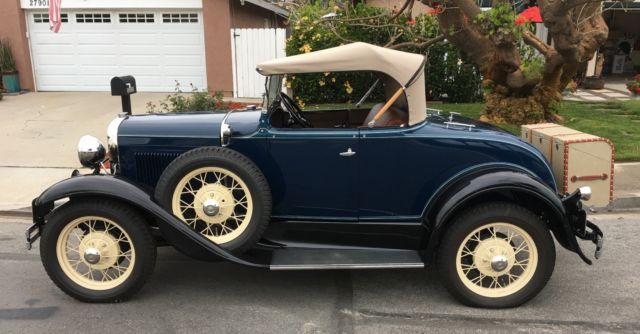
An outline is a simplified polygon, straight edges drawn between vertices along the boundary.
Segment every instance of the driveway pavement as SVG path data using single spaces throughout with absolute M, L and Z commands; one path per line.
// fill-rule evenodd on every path
M 33 93 L 17 96 L 6 96 L 0 104 L 0 195 L 0 211 L 22 208 L 28 206 L 33 198 L 48 186 L 55 182 L 68 177 L 73 169 L 80 167 L 77 157 L 76 146 L 81 135 L 91 134 L 106 142 L 106 127 L 121 111 L 120 97 L 112 97 L 108 92 L 84 93 Z M 132 108 L 134 113 L 146 113 L 145 105 L 149 101 L 157 102 L 165 97 L 166 93 L 140 93 L 132 96 Z
M 130 301 L 120 304 L 87 304 L 78 302 L 65 295 L 49 280 L 40 262 L 37 248 L 28 252 L 24 249 L 23 232 L 29 221 L 0 218 L 0 333 L 65 333 L 88 332 L 130 333 L 423 333 L 637 333 L 640 329 L 640 263 L 637 259 L 640 249 L 637 237 L 640 233 L 640 218 L 637 214 L 599 214 L 591 217 L 605 232 L 605 253 L 593 266 L 588 266 L 575 255 L 557 246 L 557 262 L 553 276 L 541 294 L 522 307 L 504 310 L 475 309 L 462 306 L 450 297 L 438 281 L 434 270 L 376 270 L 271 272 L 247 268 L 227 263 L 206 263 L 188 259 L 169 248 L 160 249 L 156 269 L 144 289 Z M 592 245 L 585 244 L 591 256 Z

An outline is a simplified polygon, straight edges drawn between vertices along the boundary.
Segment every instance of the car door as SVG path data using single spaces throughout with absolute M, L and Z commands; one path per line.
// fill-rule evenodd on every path
M 418 219 L 419 213 L 416 209 L 416 200 L 424 195 L 422 178 L 430 177 L 424 167 L 438 163 L 434 161 L 429 161 L 429 156 L 423 153 L 429 150 L 425 145 L 415 138 L 411 138 L 412 128 L 361 128 L 358 155 L 358 194 L 359 220 L 364 221 L 412 221 Z
M 354 191 L 356 182 L 358 141 L 358 129 L 290 129 L 270 128 L 268 136 L 270 155 L 274 167 L 270 181 L 272 189 L 274 204 L 272 216 L 277 219 L 304 219 L 357 220 L 357 202 Z

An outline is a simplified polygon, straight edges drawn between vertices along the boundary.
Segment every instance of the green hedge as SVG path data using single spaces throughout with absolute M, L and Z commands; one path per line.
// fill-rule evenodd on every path
M 387 22 L 385 17 L 355 21 L 360 25 L 348 24 L 337 21 L 332 23 L 333 31 L 326 22 L 322 22 L 321 16 L 333 12 L 339 13 L 341 18 L 368 18 L 387 13 L 385 9 L 360 4 L 345 7 L 331 6 L 324 8 L 318 4 L 310 4 L 293 9 L 289 21 L 291 36 L 287 39 L 286 51 L 287 55 L 293 55 L 325 49 L 354 41 L 360 41 L 382 46 L 389 41 L 389 36 L 396 35 L 397 29 L 396 22 Z M 426 94 L 428 101 L 441 100 L 452 102 L 474 102 L 482 100 L 481 77 L 478 68 L 448 42 L 430 46 L 428 53 L 429 60 L 425 68 L 426 76 Z M 318 73 L 287 77 L 287 86 L 293 90 L 299 104 L 311 103 L 336 102 L 354 102 L 364 94 L 374 80 L 372 73 Z M 410 21 L 405 17 L 399 17 L 397 24 L 409 27 L 412 32 L 426 38 L 431 38 L 441 34 L 435 17 L 423 14 Z M 368 100 L 373 101 L 382 99 L 384 95 L 381 85 Z M 424 54 L 428 50 L 413 47 L 402 50 L 405 51 Z M 408 42 L 406 34 L 397 39 L 396 43 Z

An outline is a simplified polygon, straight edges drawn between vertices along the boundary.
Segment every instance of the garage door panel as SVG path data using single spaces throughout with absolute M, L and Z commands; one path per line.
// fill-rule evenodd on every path
M 78 80 L 76 76 L 72 75 L 41 75 L 39 84 L 40 82 L 44 86 L 59 87 L 70 86 L 74 86 L 78 85 Z
M 77 54 L 86 55 L 97 55 L 95 56 L 104 55 L 118 55 L 117 47 L 110 45 L 79 45 L 74 48 L 69 48 L 69 51 L 74 52 Z
M 77 62 L 82 65 L 97 65 L 112 64 L 116 64 L 118 57 L 115 55 L 83 55 L 78 57 L 77 58 Z M 107 68 L 108 65 L 104 67 Z
M 78 67 L 79 74 L 83 75 L 106 75 L 106 73 L 117 73 L 120 67 L 116 66 L 91 66 L 83 65 Z
M 178 66 L 190 64 L 191 65 L 200 65 L 203 61 L 202 57 L 193 55 L 186 55 L 174 56 L 166 55 L 163 59 L 165 65 L 170 66 Z
M 63 34 L 61 33 L 57 34 L 53 34 L 48 30 L 45 32 L 31 32 L 30 37 L 33 43 L 37 45 L 74 45 L 74 35 L 69 33 Z
M 162 68 L 159 66 L 121 66 L 120 69 L 122 73 L 126 73 L 130 75 L 134 75 L 138 83 L 139 80 L 139 76 L 148 76 L 157 75 L 162 72 Z
M 158 45 L 158 37 L 155 32 L 150 32 L 145 34 L 133 34 L 119 33 L 119 41 L 120 45 L 138 45 L 142 46 L 149 45 Z
M 123 58 L 132 57 L 137 57 L 152 56 L 159 57 L 161 56 L 160 52 L 161 48 L 153 46 L 152 47 L 148 46 L 120 46 L 118 49 L 119 54 L 121 54 Z
M 35 58 L 38 65 L 44 66 L 49 65 L 73 65 L 76 63 L 75 59 L 75 55 L 40 55 Z
M 38 47 L 38 56 L 59 55 L 72 55 L 76 53 L 72 45 L 67 45 L 69 46 L 63 45 L 45 44 Z
M 83 74 L 81 82 L 84 86 L 85 85 L 97 87 L 104 86 L 104 82 L 108 82 L 109 83 L 112 77 L 111 75 L 100 74 L 96 75 L 89 74 L 85 73 L 83 73 Z
M 111 45 L 115 44 L 117 39 L 115 35 L 108 33 L 79 33 L 76 35 L 77 43 L 80 45 L 99 45 L 104 44 Z
M 193 76 L 195 77 L 200 75 L 200 69 L 199 67 L 191 66 L 179 66 L 174 67 L 168 66 L 165 69 L 164 73 L 168 76 Z
M 41 71 L 43 74 L 43 76 L 74 76 L 69 73 L 73 73 L 78 71 L 76 65 L 44 65 L 41 67 Z
M 168 34 L 163 34 L 163 38 L 165 45 L 198 45 L 202 44 L 202 36 L 199 34 L 186 33 L 182 34 L 178 34 L 166 33 Z
M 153 66 L 157 65 L 159 70 L 161 71 L 163 67 L 161 65 L 162 56 L 152 55 L 129 55 L 127 56 L 123 56 L 118 60 L 122 66 L 126 66 L 130 67 L 138 65 L 143 66 Z
M 76 21 L 76 12 L 68 12 L 70 22 L 63 23 L 61 33 L 55 34 L 50 32 L 47 24 L 33 22 L 32 12 L 28 16 L 31 43 L 38 90 L 66 91 L 108 91 L 110 79 L 114 76 L 131 74 L 135 76 L 139 91 L 158 91 L 173 92 L 176 80 L 181 81 L 184 91 L 189 91 L 189 82 L 202 88 L 206 87 L 203 30 L 201 19 L 198 23 L 164 23 L 161 18 L 164 11 L 147 10 L 127 10 L 126 13 L 153 13 L 155 22 L 135 23 L 119 23 L 119 15 L 122 11 L 97 10 L 90 13 L 108 13 L 111 18 L 111 23 L 80 23 Z

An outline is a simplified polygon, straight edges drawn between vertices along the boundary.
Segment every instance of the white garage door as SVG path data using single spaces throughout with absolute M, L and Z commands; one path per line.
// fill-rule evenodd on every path
M 162 92 L 173 91 L 177 80 L 184 91 L 190 91 L 190 83 L 199 88 L 206 88 L 206 76 L 203 25 L 201 11 L 154 10 L 150 11 L 128 10 L 118 11 L 94 11 L 72 11 L 63 13 L 61 30 L 57 35 L 49 31 L 48 14 L 44 12 L 30 12 L 28 16 L 33 62 L 38 91 L 108 91 L 110 80 L 113 76 L 128 75 L 135 76 L 139 91 L 151 91 Z

